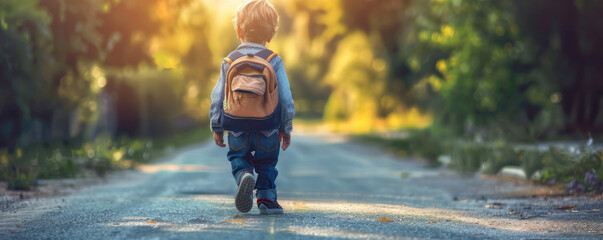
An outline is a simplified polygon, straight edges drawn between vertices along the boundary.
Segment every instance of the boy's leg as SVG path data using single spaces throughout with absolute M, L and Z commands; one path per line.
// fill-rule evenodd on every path
M 276 201 L 276 189 L 275 180 L 278 174 L 276 167 L 277 159 L 265 159 L 261 160 L 255 159 L 254 158 L 253 165 L 257 174 L 257 179 L 255 187 L 257 190 L 257 199 L 266 199 L 272 201 Z
M 249 142 L 249 133 L 245 132 L 228 132 L 228 138 L 229 152 L 227 153 L 227 157 L 231 164 L 232 172 L 234 178 L 238 185 L 241 176 L 243 172 L 249 172 L 253 174 L 253 167 L 250 161 L 253 157 L 251 153 Z
M 275 180 L 278 174 L 276 167 L 278 161 L 279 149 L 278 132 L 267 132 L 257 132 L 255 135 L 255 151 L 255 155 L 252 163 L 255 170 L 258 175 L 255 188 L 257 189 L 258 208 L 259 208 L 261 214 L 278 214 L 283 213 L 282 207 L 278 204 Z
M 227 155 L 228 158 L 231 163 L 232 173 L 237 183 L 238 187 L 235 197 L 235 205 L 238 210 L 242 212 L 246 212 L 250 211 L 253 205 L 253 191 L 255 183 L 255 179 L 253 176 L 253 168 L 249 160 L 252 158 L 250 145 L 252 144 L 249 138 L 250 133 L 244 132 L 232 132 L 234 133 L 229 133 L 228 138 L 229 151 Z

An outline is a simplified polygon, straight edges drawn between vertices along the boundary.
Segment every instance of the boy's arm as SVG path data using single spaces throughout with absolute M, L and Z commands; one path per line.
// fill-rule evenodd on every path
M 280 125 L 279 132 L 289 134 L 292 132 L 292 121 L 295 115 L 295 109 L 289 82 L 282 59 L 279 57 L 277 57 L 273 60 L 277 61 L 275 65 L 276 67 L 275 71 L 279 87 L 279 101 L 281 105 L 281 112 Z
M 224 93 L 225 82 L 226 70 L 226 66 L 227 64 L 224 60 L 221 65 L 221 70 L 219 78 L 214 88 L 211 93 L 211 103 L 209 112 L 211 131 L 215 133 L 217 132 L 220 133 L 224 131 L 221 124 L 221 112 L 223 107 Z

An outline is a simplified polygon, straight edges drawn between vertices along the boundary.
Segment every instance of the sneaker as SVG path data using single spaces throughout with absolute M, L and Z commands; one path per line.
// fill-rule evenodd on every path
M 239 183 L 237 192 L 235 198 L 235 205 L 237 209 L 241 212 L 245 213 L 250 211 L 253 205 L 253 192 L 255 185 L 255 178 L 251 173 L 246 171 L 241 176 Z
M 260 214 L 264 215 L 265 214 L 283 214 L 283 209 L 278 203 L 275 198 L 275 201 L 271 201 L 266 199 L 257 199 L 257 203 Z

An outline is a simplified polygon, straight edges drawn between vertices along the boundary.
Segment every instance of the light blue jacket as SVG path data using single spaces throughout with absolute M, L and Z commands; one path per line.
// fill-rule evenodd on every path
M 288 79 L 283 62 L 279 55 L 270 60 L 276 74 L 278 84 L 279 96 L 279 101 L 281 109 L 280 126 L 275 126 L 275 130 L 278 127 L 280 132 L 291 133 L 292 129 L 292 123 L 295 113 L 294 103 L 292 96 Z M 221 125 L 221 112 L 223 108 L 225 78 L 227 71 L 230 66 L 226 61 L 223 61 L 221 65 L 221 72 L 218 80 L 211 94 L 211 102 L 209 114 L 212 132 L 223 132 L 224 130 Z M 243 43 L 236 49 L 244 54 L 254 54 L 266 48 L 264 45 L 253 43 Z

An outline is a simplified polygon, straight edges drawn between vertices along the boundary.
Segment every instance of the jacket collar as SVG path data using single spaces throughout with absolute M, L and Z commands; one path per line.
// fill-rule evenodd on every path
M 240 44 L 237 48 L 237 50 L 244 48 L 251 48 L 262 49 L 266 49 L 266 47 L 265 46 L 261 44 L 248 42 L 249 43 L 244 43 Z

